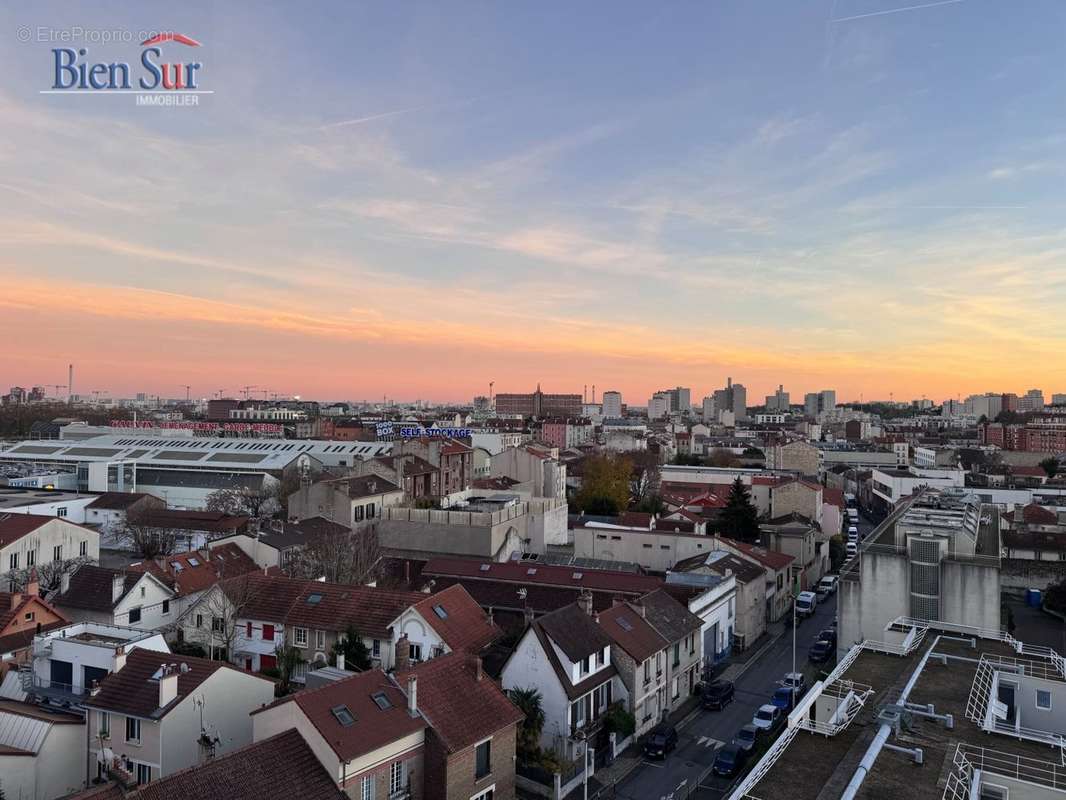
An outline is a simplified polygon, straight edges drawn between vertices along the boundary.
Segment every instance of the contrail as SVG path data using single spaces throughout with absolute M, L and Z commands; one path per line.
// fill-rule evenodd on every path
M 342 121 L 332 123 L 321 126 L 319 130 L 326 130 L 341 127 L 351 126 L 389 117 L 425 110 L 434 106 L 420 106 L 415 107 L 390 111 Z
M 839 18 L 830 20 L 831 23 L 837 23 L 868 18 L 893 14 L 903 12 L 923 9 L 952 4 L 962 3 L 965 0 L 940 0 L 935 2 L 868 13 Z

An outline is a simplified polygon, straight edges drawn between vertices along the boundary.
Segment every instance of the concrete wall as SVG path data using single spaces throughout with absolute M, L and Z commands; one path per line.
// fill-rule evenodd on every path
M 980 628 L 998 630 L 1001 625 L 999 568 L 946 560 L 941 562 L 941 614 L 943 620 Z
M 883 641 L 885 637 L 884 626 L 897 617 L 910 615 L 909 591 L 909 569 L 907 560 L 901 555 L 865 552 L 861 555 L 861 582 L 842 580 L 838 582 L 839 623 L 838 656 L 845 654 L 852 645 L 865 639 Z
M 637 564 L 651 570 L 664 572 L 670 569 L 679 561 L 689 557 L 714 550 L 714 538 L 706 536 L 658 532 L 647 532 L 613 528 L 574 528 L 574 556 Z

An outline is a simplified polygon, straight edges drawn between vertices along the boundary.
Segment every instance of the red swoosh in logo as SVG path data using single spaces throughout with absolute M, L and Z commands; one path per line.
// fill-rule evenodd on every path
M 176 33 L 161 33 L 142 42 L 140 46 L 148 46 L 170 41 L 174 41 L 189 46 L 196 47 L 201 46 L 199 42 L 185 35 Z

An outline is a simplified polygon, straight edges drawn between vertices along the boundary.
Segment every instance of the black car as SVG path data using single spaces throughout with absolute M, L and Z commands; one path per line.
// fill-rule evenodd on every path
M 753 725 L 749 724 L 742 727 L 733 738 L 732 744 L 746 752 L 750 752 L 756 744 L 760 736 L 760 730 Z
M 834 647 L 836 647 L 837 641 L 837 631 L 832 628 L 823 630 L 818 634 L 817 639 L 819 641 L 827 641 Z
M 819 640 L 809 649 L 809 659 L 815 663 L 823 663 L 829 661 L 836 647 L 829 642 L 824 640 Z
M 701 696 L 701 701 L 704 708 L 711 710 L 721 710 L 733 700 L 734 696 L 734 686 L 732 682 L 719 679 L 709 684 L 704 687 Z
M 647 758 L 665 759 L 666 755 L 677 746 L 678 737 L 675 729 L 668 725 L 660 725 L 653 729 L 643 744 L 643 752 Z
M 712 768 L 715 775 L 728 778 L 735 776 L 742 769 L 748 758 L 748 752 L 735 744 L 728 744 L 719 749 Z

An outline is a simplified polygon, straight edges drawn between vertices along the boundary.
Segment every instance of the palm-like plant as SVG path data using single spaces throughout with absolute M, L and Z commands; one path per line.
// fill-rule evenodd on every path
M 518 736 L 518 749 L 521 754 L 535 754 L 539 748 L 540 737 L 545 723 L 545 718 L 542 706 L 542 696 L 538 689 L 531 687 L 525 689 L 516 687 L 509 690 L 508 694 L 513 703 L 524 713 L 525 717 L 519 729 Z

